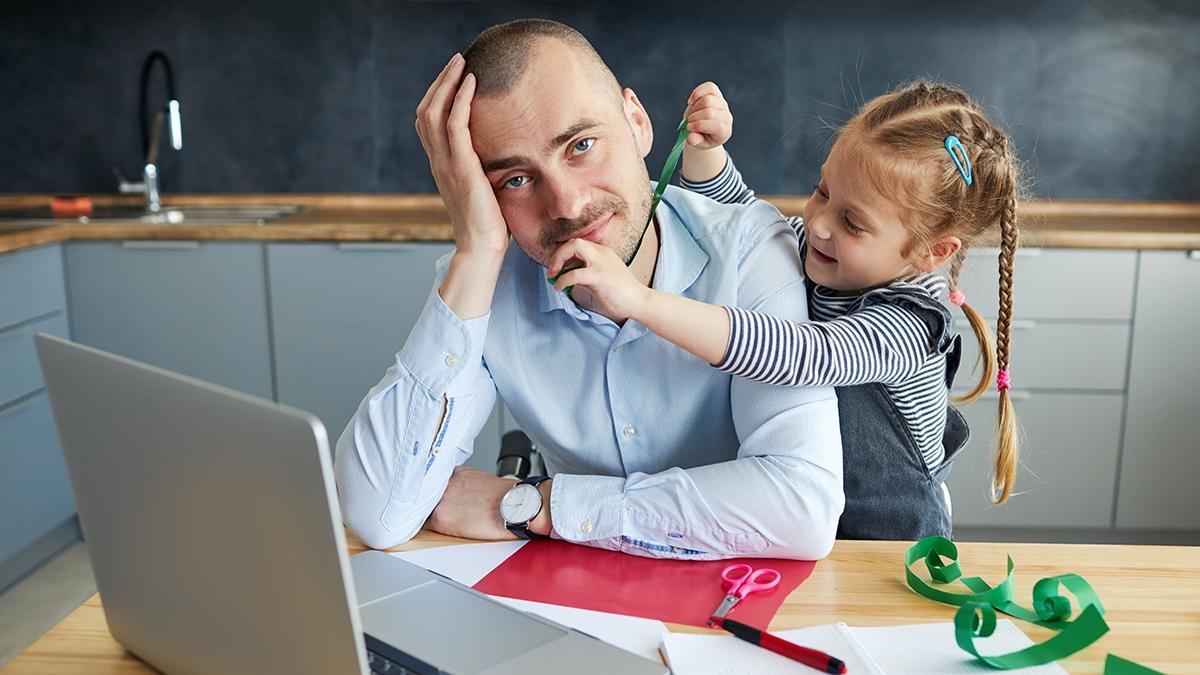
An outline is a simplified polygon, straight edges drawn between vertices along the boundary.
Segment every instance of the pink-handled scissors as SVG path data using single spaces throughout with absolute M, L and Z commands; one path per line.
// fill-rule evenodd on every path
M 726 592 L 726 596 L 712 616 L 723 618 L 742 599 L 752 593 L 771 590 L 778 586 L 781 580 L 781 575 L 779 571 L 771 568 L 755 569 L 750 565 L 745 563 L 738 563 L 725 568 L 720 575 L 722 587 Z

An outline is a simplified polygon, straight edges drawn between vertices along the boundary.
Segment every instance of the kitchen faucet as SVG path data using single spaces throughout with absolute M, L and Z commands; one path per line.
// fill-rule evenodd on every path
M 146 193 L 146 212 L 158 213 L 161 209 L 157 167 L 159 144 L 163 124 L 169 116 L 169 127 L 172 147 L 176 150 L 182 149 L 182 132 L 179 102 L 176 97 L 173 73 L 169 59 L 162 50 L 154 50 L 146 57 L 141 70 L 139 104 L 138 112 L 144 161 L 142 183 L 132 183 L 125 180 L 118 170 L 114 168 L 119 182 L 118 190 L 122 193 Z M 152 130 L 147 127 L 147 90 L 152 69 L 156 62 L 161 62 L 166 76 L 168 99 L 167 105 L 154 113 Z

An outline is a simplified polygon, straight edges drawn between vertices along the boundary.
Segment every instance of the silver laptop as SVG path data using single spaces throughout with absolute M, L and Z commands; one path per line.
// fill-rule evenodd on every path
M 460 584 L 378 551 L 347 557 L 326 432 L 318 419 L 307 413 L 40 333 L 36 344 L 109 629 L 126 648 L 165 673 L 461 673 L 666 673 L 666 667 L 555 623 L 512 609 Z

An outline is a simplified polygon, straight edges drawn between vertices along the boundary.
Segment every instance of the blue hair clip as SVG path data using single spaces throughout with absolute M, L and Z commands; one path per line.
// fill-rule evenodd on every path
M 954 135 L 948 135 L 945 140 L 944 145 L 967 186 L 971 186 L 973 182 L 972 172 L 970 162 L 964 147 L 960 140 Z

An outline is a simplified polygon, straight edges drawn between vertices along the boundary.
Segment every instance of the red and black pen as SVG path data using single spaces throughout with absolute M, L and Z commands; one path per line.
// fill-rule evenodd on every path
M 844 662 L 839 659 L 820 651 L 798 645 L 751 626 L 729 619 L 723 619 L 715 616 L 710 618 L 710 624 L 720 627 L 741 639 L 820 671 L 833 674 L 843 674 L 848 671 Z

